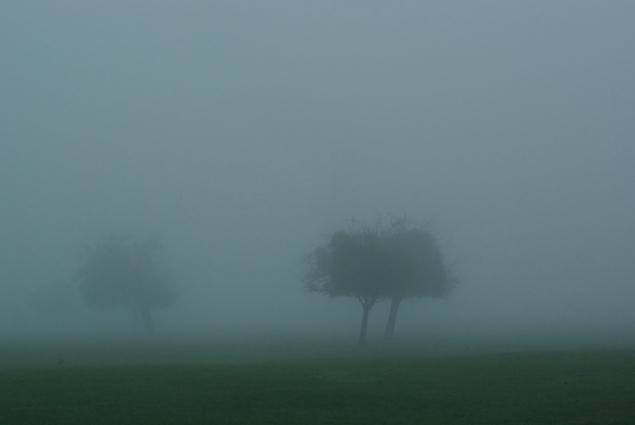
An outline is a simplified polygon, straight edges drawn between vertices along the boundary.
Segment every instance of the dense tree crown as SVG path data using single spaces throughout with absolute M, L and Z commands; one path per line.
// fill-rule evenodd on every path
M 316 248 L 309 256 L 309 268 L 304 280 L 308 290 L 332 297 L 344 296 L 357 298 L 363 306 L 362 328 L 360 332 L 360 344 L 365 341 L 367 315 L 376 302 L 382 299 L 391 299 L 391 311 L 385 335 L 390 338 L 394 331 L 398 306 L 403 299 L 414 297 L 442 297 L 448 294 L 452 287 L 452 280 L 435 237 L 427 230 L 409 225 L 403 221 L 396 221 L 388 225 L 344 230 L 334 233 L 327 243 Z
M 105 240 L 87 255 L 78 272 L 78 278 L 80 282 L 80 291 L 87 304 L 92 307 L 104 308 L 119 307 L 126 307 L 141 317 L 147 330 L 152 330 L 151 310 L 168 306 L 174 301 L 176 294 L 172 287 L 170 276 L 159 260 L 161 245 L 157 239 L 151 239 L 138 243 L 128 243 L 121 239 L 113 236 Z
M 378 235 L 368 232 L 352 232 L 340 231 L 333 235 L 328 244 L 317 248 L 310 257 L 311 265 L 306 281 L 308 290 L 325 294 L 332 297 L 341 296 L 350 296 L 360 298 L 378 298 L 383 291 L 382 278 L 381 247 Z
M 452 281 L 437 242 L 432 234 L 420 228 L 398 229 L 383 236 L 383 246 L 382 265 L 383 273 L 382 278 L 384 283 L 382 295 L 386 297 L 442 297 L 448 294 L 452 287 Z

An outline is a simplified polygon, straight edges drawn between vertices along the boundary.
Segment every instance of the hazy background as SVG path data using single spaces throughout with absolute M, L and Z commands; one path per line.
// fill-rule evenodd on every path
M 413 221 L 430 222 L 462 283 L 448 300 L 406 301 L 400 314 L 398 333 L 545 329 L 635 332 L 635 54 L 635 3 L 628 1 L 280 1 L 25 1 L 3 0 L 0 4 L 0 338 L 135 331 L 126 311 L 103 314 L 85 309 L 70 280 L 85 249 L 113 230 L 133 235 L 162 234 L 184 295 L 158 318 L 159 333 L 248 333 L 357 332 L 360 311 L 355 301 L 329 299 L 305 293 L 300 280 L 305 254 L 353 217 L 372 221 L 380 214 L 407 214 Z M 34 289 L 54 283 L 69 287 L 65 307 L 51 313 L 29 306 Z M 383 328 L 385 309 L 372 311 L 371 332 Z

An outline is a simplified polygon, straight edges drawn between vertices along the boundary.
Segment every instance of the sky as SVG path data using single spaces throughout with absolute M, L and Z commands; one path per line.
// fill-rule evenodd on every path
M 416 223 L 427 223 L 438 237 L 460 283 L 447 300 L 413 300 L 403 304 L 398 326 L 414 333 L 438 329 L 635 328 L 635 137 L 634 2 L 577 0 L 417 1 L 342 0 L 334 1 L 70 0 L 40 1 L 3 0 L 0 9 L 0 335 L 27 335 L 64 330 L 125 329 L 130 319 L 120 312 L 100 313 L 69 307 L 52 318 L 28 303 L 35 289 L 55 284 L 77 297 L 72 277 L 84 252 L 111 231 L 134 235 L 161 234 L 182 294 L 178 303 L 159 318 L 166 332 L 355 332 L 361 311 L 354 301 L 328 299 L 304 292 L 301 279 L 306 253 L 353 219 L 368 223 L 380 216 L 406 216 Z M 381 305 L 373 315 L 371 326 L 381 328 L 386 313 Z

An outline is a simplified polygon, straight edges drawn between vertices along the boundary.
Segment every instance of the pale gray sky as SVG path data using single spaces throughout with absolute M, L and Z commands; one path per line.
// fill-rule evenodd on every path
M 34 287 L 71 276 L 83 249 L 110 230 L 163 233 L 186 293 L 179 304 L 163 318 L 167 329 L 245 329 L 253 325 L 269 330 L 336 329 L 357 327 L 358 306 L 303 293 L 299 279 L 304 254 L 352 217 L 372 220 L 378 214 L 407 214 L 411 219 L 431 222 L 462 282 L 448 301 L 416 301 L 404 306 L 399 325 L 414 330 L 442 326 L 635 326 L 635 139 L 635 3 L 628 1 L 308 1 L 179 1 L 3 0 L 0 9 L 0 333 L 39 330 L 43 323 L 25 303 Z M 378 310 L 374 318 L 380 328 L 385 312 Z

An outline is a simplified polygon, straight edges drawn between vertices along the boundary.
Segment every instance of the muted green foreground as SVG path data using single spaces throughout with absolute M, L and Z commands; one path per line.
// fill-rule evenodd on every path
M 589 351 L 540 354 L 489 355 L 469 357 L 409 359 L 354 359 L 292 362 L 255 365 L 60 367 L 37 370 L 16 370 L 0 372 L 0 424 L 337 424 L 635 424 L 635 351 L 593 352 Z

